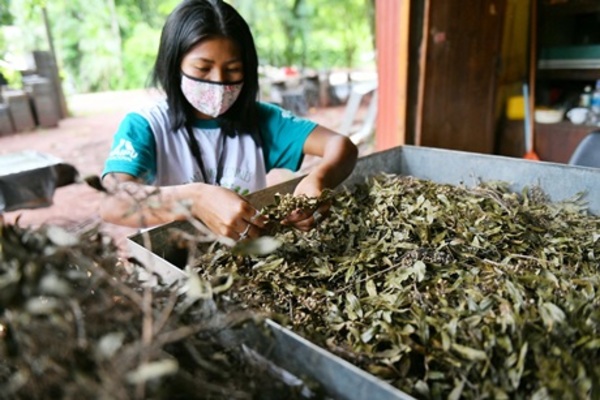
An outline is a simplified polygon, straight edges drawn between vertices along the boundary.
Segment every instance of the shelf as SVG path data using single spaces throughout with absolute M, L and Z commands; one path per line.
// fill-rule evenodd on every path
M 598 126 L 592 125 L 587 125 L 581 124 L 577 125 L 565 120 L 557 123 L 547 124 L 535 122 L 535 128 L 540 130 L 549 131 L 559 134 L 562 133 L 569 133 L 583 131 L 590 131 L 600 129 Z
M 598 0 L 542 0 L 540 11 L 546 14 L 559 14 L 563 15 L 568 14 L 578 14 L 587 13 L 600 12 L 600 5 Z
M 534 98 L 536 106 L 545 103 L 554 104 L 561 102 L 571 103 L 577 100 L 584 86 L 600 79 L 600 50 L 600 36 L 597 26 L 597 19 L 600 14 L 600 0 L 538 0 L 538 17 L 535 21 L 535 46 L 538 51 L 535 70 L 536 87 Z M 562 163 L 567 163 L 579 143 L 591 132 L 600 128 L 592 125 L 576 125 L 567 120 L 552 124 L 535 123 L 534 132 L 535 141 L 534 148 L 541 160 Z M 514 131 L 519 127 L 513 127 Z
M 537 74 L 538 79 L 557 80 L 567 80 L 588 81 L 592 81 L 600 79 L 600 69 L 538 69 Z
M 600 128 L 592 125 L 575 125 L 567 121 L 563 121 L 555 124 L 545 124 L 535 123 L 535 149 L 541 160 L 562 163 L 567 163 L 577 146 L 585 136 L 591 132 Z

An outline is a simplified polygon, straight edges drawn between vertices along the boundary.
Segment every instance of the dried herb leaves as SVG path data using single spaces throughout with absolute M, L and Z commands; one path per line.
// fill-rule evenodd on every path
M 272 313 L 296 331 L 409 393 L 422 398 L 600 398 L 600 304 L 599 295 L 600 217 L 589 215 L 579 199 L 553 205 L 538 188 L 512 194 L 502 182 L 490 182 L 471 189 L 392 175 L 381 175 L 334 197 L 329 217 L 313 232 L 281 231 L 274 238 L 283 244 L 270 256 L 240 256 L 221 248 L 197 260 L 200 273 L 212 279 L 232 276 L 236 278 L 228 295 L 240 303 Z M 275 214 L 271 208 L 262 213 Z

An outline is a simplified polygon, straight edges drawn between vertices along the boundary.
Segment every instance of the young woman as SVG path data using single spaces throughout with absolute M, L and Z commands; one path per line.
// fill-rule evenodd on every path
M 357 158 L 357 149 L 348 138 L 307 120 L 298 118 L 278 107 L 258 101 L 258 58 L 252 35 L 247 24 L 234 8 L 220 0 L 183 0 L 168 17 L 162 31 L 158 53 L 153 72 L 153 83 L 163 89 L 166 98 L 153 106 L 127 115 L 117 131 L 103 174 L 103 182 L 110 192 L 101 206 L 100 215 L 108 222 L 130 226 L 145 227 L 191 217 L 199 219 L 216 234 L 227 236 L 235 240 L 260 236 L 264 222 L 243 195 L 266 187 L 266 173 L 275 167 L 297 171 L 305 154 L 320 156 L 322 161 L 297 185 L 294 195 L 318 196 L 324 189 L 336 187 L 352 172 Z M 322 210 L 296 210 L 284 222 L 304 231 L 313 227 Z

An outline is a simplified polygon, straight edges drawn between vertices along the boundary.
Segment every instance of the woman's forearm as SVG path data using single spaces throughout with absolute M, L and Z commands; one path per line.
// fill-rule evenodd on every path
M 157 187 L 149 186 L 131 181 L 114 182 L 109 191 L 102 200 L 99 211 L 101 218 L 108 222 L 133 227 L 147 227 L 184 219 L 188 213 L 189 207 L 186 203 L 187 194 L 185 186 Z
M 325 146 L 321 161 L 309 174 L 322 182 L 323 187 L 330 188 L 334 188 L 346 179 L 354 169 L 358 155 L 358 151 L 356 147 L 349 138 L 340 135 L 331 138 L 327 141 L 327 145 Z

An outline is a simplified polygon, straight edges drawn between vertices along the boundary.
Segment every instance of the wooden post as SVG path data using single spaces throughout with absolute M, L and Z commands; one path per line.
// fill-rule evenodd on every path
M 424 15 L 422 33 L 422 37 L 420 49 L 419 68 L 419 75 L 418 92 L 415 122 L 415 133 L 414 144 L 420 147 L 422 139 L 422 131 L 423 113 L 425 88 L 426 68 L 427 52 L 428 48 L 429 32 L 430 0 L 425 0 L 424 9 Z
M 376 150 L 378 151 L 404 144 L 406 137 L 406 111 L 408 78 L 409 30 L 410 0 L 376 0 L 376 32 L 378 76 L 378 106 L 376 128 Z
M 529 104 L 526 105 L 529 107 L 529 115 L 530 117 L 528 122 L 530 132 L 529 143 L 526 143 L 527 152 L 526 157 L 530 159 L 539 160 L 539 158 L 535 152 L 535 114 L 536 92 L 536 81 L 537 59 L 537 15 L 538 9 L 537 4 L 537 0 L 531 0 L 530 9 L 530 46 L 529 50 L 530 54 L 529 65 L 529 74 L 528 78 L 529 82 Z
M 48 17 L 46 7 L 42 5 L 42 14 L 45 28 L 50 50 L 51 55 L 53 59 L 55 68 L 54 69 L 54 76 L 52 80 L 55 87 L 56 92 L 58 96 L 59 103 L 58 108 L 61 118 L 66 118 L 68 115 L 68 111 L 67 106 L 62 87 L 61 80 L 58 70 L 59 66 L 58 65 L 55 49 L 54 47 L 52 34 Z

